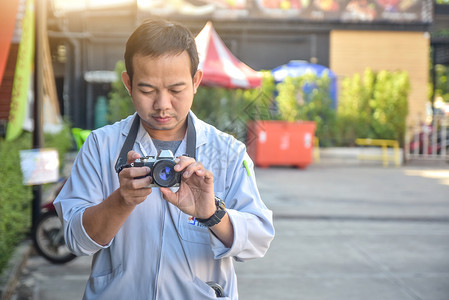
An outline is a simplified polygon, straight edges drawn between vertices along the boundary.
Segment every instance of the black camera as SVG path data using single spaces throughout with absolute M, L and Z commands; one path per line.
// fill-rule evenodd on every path
M 150 168 L 150 173 L 146 176 L 151 176 L 153 180 L 151 184 L 147 187 L 178 187 L 181 181 L 181 176 L 182 172 L 177 172 L 173 169 L 176 164 L 173 154 L 170 150 L 161 150 L 156 157 L 152 156 L 141 157 L 131 164 L 131 167 L 142 167 L 146 166 Z

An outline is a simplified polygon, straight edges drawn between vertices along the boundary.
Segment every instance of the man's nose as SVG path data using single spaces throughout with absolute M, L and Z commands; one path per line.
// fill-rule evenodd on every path
M 159 110 L 166 110 L 170 108 L 171 108 L 171 98 L 169 93 L 164 91 L 160 91 L 162 92 L 159 92 L 156 99 L 155 100 L 154 105 L 154 109 Z

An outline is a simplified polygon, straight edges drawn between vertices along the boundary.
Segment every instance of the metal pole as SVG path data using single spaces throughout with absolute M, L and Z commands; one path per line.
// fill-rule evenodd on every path
M 42 112 L 43 100 L 43 82 L 44 78 L 43 57 L 43 46 L 46 21 L 46 0 L 35 1 L 35 56 L 34 61 L 35 65 L 34 76 L 34 101 L 33 114 L 34 120 L 33 143 L 33 148 L 43 148 L 43 122 L 42 118 L 43 114 Z M 34 230 L 40 213 L 40 209 L 42 197 L 42 185 L 34 185 L 33 190 L 32 217 L 32 225 Z
M 432 59 L 432 89 L 431 98 L 432 118 L 432 123 L 435 116 L 435 101 L 436 81 L 436 65 L 437 53 L 438 49 L 437 45 L 434 44 L 433 46 Z

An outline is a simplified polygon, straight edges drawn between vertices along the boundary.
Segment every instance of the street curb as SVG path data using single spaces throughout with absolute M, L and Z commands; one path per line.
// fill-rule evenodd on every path
M 17 246 L 14 252 L 9 260 L 8 264 L 3 272 L 0 276 L 0 300 L 9 300 L 15 288 L 21 273 L 33 248 L 30 240 L 25 240 Z
M 449 223 L 449 216 L 421 216 L 413 215 L 409 216 L 399 215 L 391 215 L 387 216 L 370 214 L 372 215 L 354 215 L 346 214 L 348 215 L 334 214 L 305 214 L 297 213 L 299 214 L 289 213 L 273 213 L 273 220 L 305 220 L 309 221 L 314 220 L 345 221 L 372 222 L 408 222 L 439 223 Z
M 327 148 L 319 148 L 319 162 L 316 164 L 335 165 L 382 165 L 382 149 L 379 147 L 331 147 Z M 394 156 L 394 151 L 392 148 L 388 148 L 387 151 L 388 162 L 390 166 L 394 166 L 393 158 Z M 399 150 L 400 165 L 404 165 L 403 156 L 403 150 L 401 147 Z M 373 158 L 367 159 L 361 159 L 364 155 Z

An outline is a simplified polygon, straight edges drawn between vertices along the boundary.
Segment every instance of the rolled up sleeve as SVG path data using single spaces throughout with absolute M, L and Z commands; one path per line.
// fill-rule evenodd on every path
M 240 212 L 229 208 L 227 211 L 234 229 L 234 239 L 231 248 L 226 248 L 221 241 L 212 234 L 211 235 L 211 239 L 212 249 L 214 253 L 214 258 L 217 259 L 225 257 L 234 257 L 235 260 L 240 261 L 244 261 L 256 258 L 263 257 L 267 251 L 274 236 L 274 229 L 272 225 L 272 213 L 269 209 L 261 211 L 264 216 L 260 218 L 248 213 Z
M 232 257 L 238 261 L 244 261 L 264 256 L 268 249 L 275 233 L 272 216 L 272 211 L 267 208 L 260 197 L 256 184 L 253 163 L 244 150 L 238 159 L 236 160 L 231 171 L 232 178 L 226 179 L 232 182 L 225 198 L 226 209 L 234 229 L 234 239 L 231 248 L 226 248 L 211 232 L 211 244 L 215 259 L 226 257 Z M 243 161 L 246 161 L 244 165 Z
M 55 207 L 59 217 L 64 227 L 64 235 L 66 243 L 71 252 L 79 256 L 84 255 L 92 255 L 101 249 L 109 247 L 110 243 L 105 246 L 100 245 L 91 239 L 87 233 L 83 225 L 83 216 L 84 212 L 88 207 L 93 206 L 103 201 L 104 197 L 100 176 L 100 172 L 98 150 L 96 146 L 96 140 L 94 136 L 90 135 L 81 150 L 76 159 L 73 167 L 70 176 L 54 202 Z
M 113 240 L 108 244 L 104 246 L 101 245 L 92 240 L 85 230 L 82 220 L 84 212 L 84 208 L 82 211 L 71 216 L 69 216 L 68 220 L 63 223 L 65 224 L 64 229 L 66 242 L 70 250 L 75 254 L 79 256 L 84 255 L 93 255 L 98 251 L 105 248 L 109 247 Z

